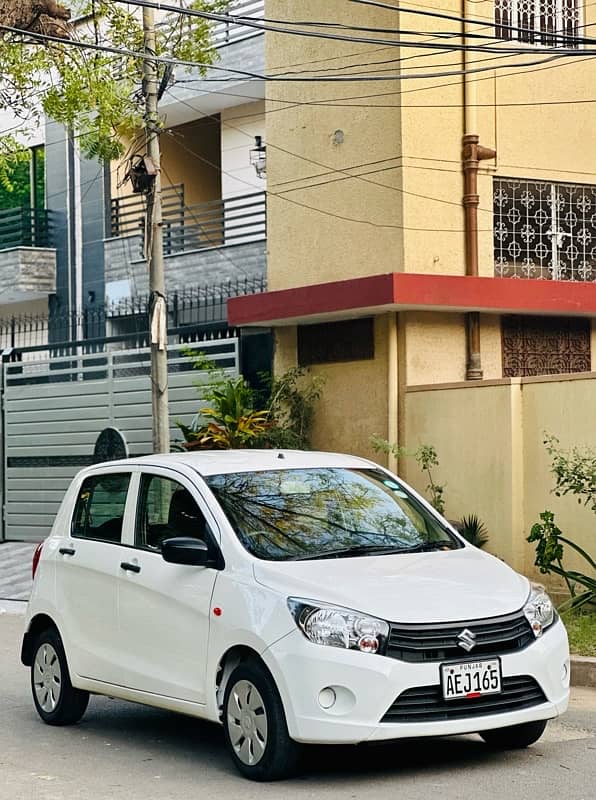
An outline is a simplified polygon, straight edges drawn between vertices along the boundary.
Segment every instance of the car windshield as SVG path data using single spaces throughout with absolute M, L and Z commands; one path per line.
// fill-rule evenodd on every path
M 430 550 L 454 549 L 462 546 L 458 539 L 405 488 L 380 469 L 310 468 L 212 475 L 205 479 L 228 518 L 243 546 L 256 557 L 269 560 L 303 560 L 389 554 Z

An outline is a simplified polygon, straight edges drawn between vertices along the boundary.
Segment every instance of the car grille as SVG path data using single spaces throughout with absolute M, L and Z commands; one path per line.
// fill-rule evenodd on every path
M 546 697 L 536 681 L 529 676 L 502 677 L 502 691 L 498 694 L 486 695 L 471 699 L 465 698 L 449 700 L 444 700 L 440 685 L 425 686 L 408 689 L 399 696 L 381 719 L 381 723 L 404 723 L 446 721 L 463 718 L 472 718 L 485 715 L 508 712 L 528 708 L 546 702 Z
M 518 651 L 528 646 L 535 638 L 528 621 L 522 612 L 485 620 L 438 624 L 412 624 L 390 623 L 390 632 L 385 656 L 408 662 L 418 662 L 460 660 L 467 655 L 458 642 L 458 635 L 467 629 L 475 635 L 476 643 L 469 657 L 489 656 Z

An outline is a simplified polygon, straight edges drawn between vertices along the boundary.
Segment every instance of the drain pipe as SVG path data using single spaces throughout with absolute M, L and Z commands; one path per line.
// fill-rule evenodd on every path
M 464 193 L 463 197 L 465 238 L 465 275 L 470 276 L 478 276 L 478 213 L 479 199 L 477 181 L 479 161 L 496 158 L 496 151 L 479 145 L 477 109 L 477 84 L 473 76 L 469 76 L 467 71 L 470 65 L 468 53 L 465 49 L 463 53 L 464 129 L 462 155 L 462 162 L 464 178 Z M 480 347 L 480 312 L 468 312 L 466 316 L 466 333 L 467 351 L 466 380 L 481 380 L 483 376 Z M 462 0 L 462 16 L 466 19 L 473 17 L 474 13 L 470 0 Z M 463 21 L 463 33 L 464 45 L 468 42 L 468 33 L 473 27 L 470 23 Z

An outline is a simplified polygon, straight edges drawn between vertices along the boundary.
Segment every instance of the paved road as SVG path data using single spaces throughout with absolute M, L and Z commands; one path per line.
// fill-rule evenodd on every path
M 6 542 L 0 544 L 0 600 L 27 600 L 30 594 L 32 582 L 31 575 L 31 565 L 35 544 L 20 542 Z
M 213 797 L 240 797 L 244 800 L 337 800 L 435 800 L 527 800 L 593 800 L 596 783 L 596 690 L 575 690 L 572 709 L 561 722 L 551 723 L 543 741 L 528 750 L 508 753 L 492 753 L 476 736 L 414 741 L 372 747 L 311 749 L 300 777 L 282 783 L 259 785 L 242 780 L 234 771 L 224 751 L 219 727 L 177 715 L 105 698 L 93 698 L 81 724 L 68 728 L 51 728 L 40 723 L 29 698 L 28 673 L 18 662 L 22 617 L 0 611 L 0 800 L 194 800 Z

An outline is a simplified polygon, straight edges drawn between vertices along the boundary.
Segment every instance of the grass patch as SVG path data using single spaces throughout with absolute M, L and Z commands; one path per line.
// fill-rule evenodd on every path
M 584 609 L 574 612 L 564 613 L 562 617 L 568 633 L 571 653 L 576 655 L 596 657 L 596 608 L 592 607 L 590 610 Z

